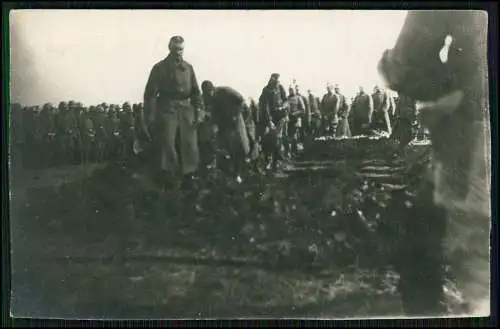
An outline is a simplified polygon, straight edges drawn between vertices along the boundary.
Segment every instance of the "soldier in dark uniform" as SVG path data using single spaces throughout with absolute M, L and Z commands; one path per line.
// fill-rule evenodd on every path
M 22 121 L 23 109 L 21 103 L 12 103 L 10 106 L 11 112 L 10 110 L 11 122 L 11 146 L 16 148 L 21 145 L 22 145 L 23 141 L 23 128 Z
M 359 135 L 366 134 L 372 122 L 373 112 L 373 101 L 371 96 L 364 92 L 363 87 L 359 87 L 359 93 L 355 97 L 352 103 L 350 115 L 351 131 L 354 136 Z
M 337 96 L 339 100 L 339 124 L 336 136 L 339 137 L 350 137 L 351 135 L 350 127 L 349 122 L 349 115 L 350 109 L 349 105 L 345 96 L 340 93 L 340 88 L 337 84 L 334 89 L 334 91 Z
M 56 128 L 55 119 L 55 115 L 53 107 L 51 103 L 45 103 L 40 113 L 40 120 L 38 123 L 40 135 L 40 158 L 41 164 L 45 167 L 50 166 L 55 164 L 55 160 L 57 152 Z
M 310 132 L 313 137 L 319 137 L 320 133 L 321 125 L 321 120 L 320 103 L 317 97 L 316 97 L 312 94 L 311 90 L 308 90 L 308 101 L 311 114 L 310 113 L 311 118 L 310 129 L 309 127 Z
M 288 121 L 286 146 L 285 150 L 290 152 L 290 157 L 294 157 L 298 155 L 298 145 L 300 137 L 300 133 L 302 126 L 302 122 L 305 121 L 306 110 L 305 105 L 301 96 L 296 94 L 294 88 L 290 86 L 289 91 L 288 103 L 289 105 L 289 119 Z
M 32 106 L 31 109 L 34 129 L 33 130 L 33 137 L 30 154 L 32 156 L 32 160 L 31 160 L 33 168 L 39 168 L 43 167 L 44 153 L 44 130 L 42 126 L 42 119 L 41 110 L 39 106 Z
M 209 81 L 203 81 L 202 87 L 205 104 L 210 109 L 212 121 L 217 127 L 217 145 L 226 152 L 220 156 L 217 162 L 225 172 L 240 181 L 243 171 L 245 163 L 245 158 L 250 154 L 250 145 L 249 136 L 243 115 L 245 108 L 245 99 L 241 94 L 232 88 L 224 86 L 216 87 Z
M 120 154 L 120 149 L 122 141 L 120 129 L 120 119 L 118 115 L 118 106 L 112 103 L 109 107 L 107 118 L 107 135 L 109 136 L 107 144 L 107 152 L 108 160 L 113 161 L 118 161 Z
M 134 121 L 134 117 L 131 106 L 128 102 L 125 102 L 122 107 L 123 110 L 120 114 L 120 129 L 122 137 L 121 158 L 125 160 L 129 160 L 133 154 L 133 150 L 134 142 L 136 139 L 136 134 Z
M 398 141 L 401 148 L 402 148 L 412 141 L 414 137 L 413 128 L 414 121 L 416 120 L 416 101 L 407 96 L 401 95 L 396 104 L 396 110 L 394 115 L 395 121 L 394 128 L 391 135 L 391 139 Z
M 263 143 L 263 151 L 267 161 L 272 157 L 272 161 L 271 165 L 273 171 L 277 171 L 279 162 L 287 159 L 282 150 L 283 144 L 283 137 L 286 136 L 286 125 L 288 113 L 285 107 L 284 107 L 287 96 L 285 90 L 279 81 L 280 74 L 276 73 L 273 73 L 268 83 L 263 89 L 259 100 L 259 104 L 261 116 L 261 121 L 269 131 L 264 138 Z
M 443 258 L 451 268 L 455 283 L 461 293 L 468 311 L 477 316 L 490 316 L 490 263 L 489 248 L 491 220 L 490 187 L 490 161 L 487 47 L 488 18 L 485 12 L 470 10 L 456 11 L 410 11 L 394 48 L 385 52 L 378 66 L 390 89 L 419 101 L 428 103 L 419 111 L 422 122 L 429 130 L 432 144 L 432 168 L 429 176 L 431 180 L 421 180 L 421 195 L 431 195 L 430 201 L 413 207 L 412 229 L 402 243 L 404 253 L 398 258 L 409 260 L 399 265 L 403 303 L 408 313 L 429 315 L 439 312 L 443 291 Z
M 335 136 L 338 124 L 338 115 L 340 102 L 338 96 L 333 92 L 333 88 L 331 84 L 327 84 L 327 93 L 323 96 L 320 107 L 321 112 L 322 116 L 322 127 L 323 133 Z
M 160 151 L 161 155 L 161 168 L 163 172 L 164 181 L 172 181 L 168 177 L 174 175 L 178 170 L 179 155 L 176 149 L 177 133 L 179 132 L 180 155 L 182 159 L 182 166 L 183 182 L 185 187 L 190 187 L 200 161 L 198 145 L 197 130 L 198 121 L 204 118 L 199 115 L 203 106 L 200 90 L 193 66 L 183 59 L 184 39 L 180 36 L 175 36 L 170 39 L 169 48 L 170 53 L 166 58 L 154 65 L 149 77 L 144 94 L 144 105 L 148 114 L 150 125 L 157 124 L 161 135 Z
M 81 145 L 80 124 L 80 120 L 79 118 L 81 109 L 80 109 L 75 101 L 68 101 L 68 110 L 64 116 L 67 137 L 70 141 L 68 144 L 69 160 L 71 164 L 79 164 L 81 161 Z
M 383 131 L 389 134 L 393 133 L 392 132 L 392 127 L 390 119 L 389 110 L 391 105 L 391 101 L 390 97 L 386 92 L 381 90 L 379 86 L 375 86 L 374 91 L 372 95 L 373 105 L 373 110 L 372 129 L 374 130 Z
M 299 85 L 295 85 L 295 94 L 301 97 L 303 103 L 305 107 L 305 113 L 302 121 L 303 121 L 301 126 L 299 130 L 299 135 L 301 143 L 302 142 L 304 142 L 308 132 L 310 128 L 311 120 L 311 110 L 310 112 L 308 97 L 305 96 L 301 94 L 300 86 Z
M 95 137 L 95 158 L 98 163 L 103 162 L 106 158 L 107 146 L 107 142 L 109 138 L 107 127 L 107 116 L 104 108 L 102 105 L 98 105 L 95 109 L 95 113 L 91 116 L 92 121 L 96 136 Z
M 96 142 L 96 133 L 91 116 L 90 111 L 81 105 L 79 118 L 80 146 L 80 154 L 81 162 L 86 163 L 90 163 L 91 159 L 92 151 Z

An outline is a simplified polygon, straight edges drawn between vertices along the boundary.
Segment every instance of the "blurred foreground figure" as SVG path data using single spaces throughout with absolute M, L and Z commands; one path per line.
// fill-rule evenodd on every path
M 450 265 L 452 276 L 464 300 L 465 312 L 477 316 L 488 316 L 490 312 L 490 263 L 489 250 L 491 213 L 490 202 L 490 139 L 487 64 L 487 16 L 481 11 L 418 11 L 409 13 L 394 49 L 385 51 L 378 68 L 392 90 L 426 104 L 420 111 L 420 118 L 430 133 L 433 155 L 432 159 L 431 188 L 427 190 L 433 196 L 426 207 L 428 213 L 420 212 L 420 218 L 412 218 L 412 222 L 420 222 L 421 232 L 413 231 L 414 241 L 405 241 L 408 246 L 407 255 L 401 255 L 412 261 L 400 269 L 403 301 L 407 312 L 427 315 L 438 312 L 436 302 L 442 298 L 443 264 Z M 441 223 L 443 229 L 435 229 Z
M 144 93 L 144 104 L 149 126 L 153 129 L 158 140 L 158 145 L 161 156 L 161 168 L 164 181 L 169 183 L 178 170 L 179 156 L 176 148 L 177 134 L 179 130 L 180 144 L 180 154 L 182 166 L 182 172 L 186 186 L 190 184 L 199 163 L 199 155 L 197 133 L 198 114 L 202 106 L 201 94 L 193 67 L 183 59 L 184 39 L 180 36 L 175 36 L 170 39 L 169 46 L 170 53 L 166 58 L 155 64 L 151 71 Z

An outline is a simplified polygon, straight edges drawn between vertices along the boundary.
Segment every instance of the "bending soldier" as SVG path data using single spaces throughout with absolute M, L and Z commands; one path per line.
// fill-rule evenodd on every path
M 209 80 L 202 83 L 203 94 L 207 107 L 211 109 L 212 122 L 217 125 L 217 142 L 222 150 L 227 154 L 221 154 L 218 163 L 222 164 L 223 169 L 239 181 L 241 181 L 241 175 L 243 171 L 245 163 L 245 158 L 250 154 L 250 144 L 249 135 L 243 116 L 245 109 L 245 101 L 243 96 L 231 87 L 215 87 Z M 224 162 L 228 162 L 229 166 L 224 166 Z M 225 158 L 230 161 L 224 161 Z

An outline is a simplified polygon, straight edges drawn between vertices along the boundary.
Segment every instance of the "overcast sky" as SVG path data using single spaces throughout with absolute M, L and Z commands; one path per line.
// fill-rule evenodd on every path
M 279 72 L 286 88 L 294 77 L 303 90 L 312 89 L 318 96 L 323 93 L 327 82 L 339 83 L 346 94 L 353 94 L 360 84 L 371 89 L 374 84 L 380 83 L 376 65 L 384 49 L 392 47 L 402 26 L 407 11 L 220 11 L 72 10 L 23 10 L 11 12 L 11 99 L 29 105 L 66 100 L 76 100 L 88 105 L 103 102 L 116 103 L 141 101 L 146 81 L 152 66 L 167 55 L 169 37 L 179 34 L 185 37 L 185 59 L 194 66 L 199 83 L 208 78 L 216 84 L 232 86 L 248 97 L 258 97 L 271 72 Z

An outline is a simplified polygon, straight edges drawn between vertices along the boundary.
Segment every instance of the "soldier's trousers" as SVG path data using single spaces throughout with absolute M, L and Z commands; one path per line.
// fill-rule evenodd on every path
M 404 118 L 399 118 L 394 125 L 391 137 L 392 138 L 399 141 L 400 145 L 404 146 L 408 144 L 413 138 L 412 124 L 411 120 Z
M 197 125 L 193 124 L 195 117 L 195 110 L 188 99 L 180 101 L 170 101 L 158 107 L 159 116 L 156 120 L 161 120 L 161 132 L 159 137 L 160 155 L 160 165 L 162 170 L 175 173 L 179 170 L 179 155 L 176 149 L 176 142 L 177 132 L 179 131 L 180 156 L 182 160 L 181 170 L 183 174 L 193 174 L 197 169 L 200 161 L 198 145 L 197 130 Z
M 335 136 L 336 136 L 337 127 L 338 125 L 338 117 L 334 115 L 324 115 L 323 118 L 323 132 L 328 135 Z

